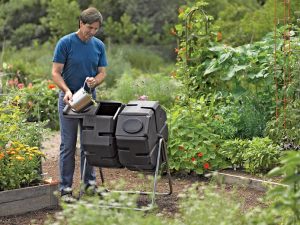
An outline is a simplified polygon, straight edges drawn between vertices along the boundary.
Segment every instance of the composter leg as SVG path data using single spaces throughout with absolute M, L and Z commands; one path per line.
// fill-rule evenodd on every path
M 100 166 L 99 171 L 102 184 L 103 186 L 104 184 L 104 177 L 103 172 L 101 167 Z
M 156 165 L 154 174 L 153 187 L 153 192 L 131 191 L 107 190 L 108 192 L 125 193 L 134 194 L 147 195 L 151 195 L 151 202 L 147 207 L 139 208 L 131 208 L 119 206 L 116 207 L 108 205 L 102 205 L 99 207 L 110 208 L 131 209 L 142 211 L 146 211 L 152 209 L 154 205 L 155 201 L 155 198 L 156 194 L 159 195 L 171 195 L 173 191 L 172 184 L 171 175 L 168 161 L 166 143 L 165 141 L 162 137 L 159 141 L 159 145 L 158 150 Z M 160 163 L 161 158 L 162 157 L 166 164 L 166 170 L 168 178 L 169 188 L 169 192 L 157 192 L 157 189 L 158 175 L 161 164 Z M 102 171 L 100 167 L 100 176 Z M 104 183 L 104 178 L 103 181 Z
M 167 150 L 165 141 L 162 137 L 159 141 L 159 146 L 157 158 L 156 168 L 154 176 L 153 188 L 151 204 L 149 205 L 149 209 L 151 209 L 153 207 L 155 199 L 155 194 L 168 195 L 172 194 L 173 191 L 172 184 L 171 176 L 169 167 L 167 155 L 166 150 Z M 169 193 L 158 193 L 156 192 L 157 186 L 157 178 L 159 170 L 160 164 L 160 158 L 162 152 L 162 158 L 163 156 L 166 162 L 168 179 L 169 183 Z
M 85 157 L 84 162 L 82 174 L 82 176 L 80 188 L 79 199 L 80 199 L 83 194 L 84 190 L 84 186 L 83 183 L 84 185 L 85 174 L 87 162 L 87 160 Z

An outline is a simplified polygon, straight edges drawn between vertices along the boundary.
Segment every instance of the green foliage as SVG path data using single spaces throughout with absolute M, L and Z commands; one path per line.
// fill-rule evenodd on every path
M 107 55 L 109 64 L 107 68 L 107 73 L 108 75 L 105 79 L 105 83 L 107 88 L 114 87 L 124 74 L 132 74 L 136 79 L 140 74 L 149 73 L 156 73 L 168 70 L 166 63 L 162 57 L 154 51 L 144 46 L 138 45 L 123 45 L 109 44 L 107 50 Z
M 41 181 L 40 169 L 41 157 L 43 155 L 41 151 L 39 151 L 37 147 L 31 147 L 27 145 L 22 144 L 19 142 L 13 142 L 9 141 L 4 147 L 0 146 L 0 191 L 9 190 L 31 185 L 35 182 Z
M 177 83 L 173 80 L 163 74 L 154 74 L 150 75 L 150 74 L 141 75 L 135 79 L 131 76 L 124 74 L 117 82 L 115 87 L 108 91 L 110 95 L 104 98 L 109 98 L 120 101 L 126 103 L 131 100 L 137 100 L 140 96 L 144 95 L 148 96 L 148 100 L 159 101 L 161 105 L 167 107 L 171 106 L 174 102 L 179 87 Z M 104 96 L 100 94 L 100 99 L 103 99 Z
M 253 137 L 263 137 L 265 128 L 268 120 L 269 121 L 274 112 L 273 107 L 273 103 L 268 93 L 259 93 L 253 96 L 249 95 L 242 96 L 237 98 L 236 103 L 232 110 L 239 114 L 239 120 L 234 124 L 237 130 L 235 137 L 244 139 L 246 138 L 250 139 Z
M 98 8 L 106 19 L 104 25 L 104 34 L 113 41 L 124 44 L 133 43 L 139 43 L 160 45 L 165 42 L 175 44 L 175 39 L 169 39 L 169 31 L 171 26 L 177 19 L 177 14 L 176 10 L 183 1 L 157 0 L 149 1 L 137 0 L 133 1 L 129 0 L 109 0 L 101 1 L 93 0 L 92 5 Z
M 249 144 L 248 140 L 236 139 L 232 140 L 228 140 L 224 141 L 220 147 L 219 152 L 222 155 L 230 161 L 234 168 L 239 167 L 237 168 L 242 168 L 244 164 L 244 154 L 249 145 Z
M 204 224 L 217 225 L 221 224 L 226 225 L 240 225 L 245 224 L 245 217 L 241 209 L 242 204 L 241 204 L 239 199 L 232 193 L 225 192 L 225 190 L 219 190 L 215 187 L 211 186 L 207 187 L 195 184 L 187 190 L 185 193 L 180 195 L 181 199 L 180 209 L 180 213 L 181 214 L 177 215 L 175 224 L 180 224 L 197 225 Z
M 17 95 L 13 98 L 10 96 L 4 98 L 0 103 L 0 146 L 4 146 L 8 141 L 18 141 L 23 144 L 26 144 L 30 146 L 40 146 L 42 138 L 42 134 L 44 130 L 45 123 L 35 122 L 30 123 L 26 121 L 26 110 L 20 108 L 20 102 L 21 96 Z
M 266 173 L 270 170 L 274 168 L 279 163 L 280 151 L 279 147 L 273 144 L 273 142 L 267 137 L 265 138 L 255 138 L 252 140 L 242 140 L 238 139 L 232 140 L 226 140 L 221 146 L 218 153 L 229 159 L 232 165 L 244 168 L 246 172 L 252 173 L 253 174 Z
M 98 197 L 93 199 L 92 198 L 79 201 L 75 204 L 71 204 L 63 205 L 63 211 L 58 214 L 52 219 L 48 219 L 47 224 L 55 224 L 59 225 L 68 224 L 79 224 L 86 225 L 91 224 L 108 225 L 112 224 L 116 225 L 127 224 L 133 225 L 137 224 L 150 225 L 160 225 L 167 224 L 180 225 L 184 224 L 191 225 L 202 225 L 206 224 L 217 225 L 221 224 L 226 225 L 240 225 L 245 224 L 245 217 L 241 209 L 242 205 L 234 193 L 229 193 L 212 186 L 206 187 L 197 183 L 187 190 L 184 190 L 180 196 L 180 212 L 173 218 L 169 218 L 160 213 L 155 215 L 152 210 L 146 214 L 143 212 L 130 209 L 132 207 L 136 207 L 136 196 L 126 194 L 106 193 L 101 193 L 103 199 L 100 201 Z M 129 209 L 130 210 L 100 207 L 104 205 L 119 206 L 127 206 Z
M 268 207 L 262 209 L 258 208 L 247 214 L 247 220 L 249 225 L 263 224 L 270 225 L 275 225 L 279 224 L 286 225 L 298 225 L 300 222 L 300 207 L 299 209 L 300 201 L 300 181 L 299 177 L 300 157 L 300 152 L 286 152 L 284 156 L 281 159 L 281 165 L 275 168 L 269 172 L 269 176 L 282 177 L 282 185 L 278 185 L 270 189 L 267 194 L 266 199 L 268 202 Z
M 58 0 L 52 0 L 48 2 L 47 12 L 47 16 L 42 19 L 42 24 L 50 29 L 52 37 L 54 38 L 58 38 L 69 33 L 76 31 L 79 25 L 78 24 L 78 20 L 80 13 L 79 5 L 78 5 L 77 1 L 71 0 L 66 0 L 62 1 Z M 67 13 L 66 11 L 67 8 Z
M 43 36 L 47 36 L 47 30 L 42 28 L 39 19 L 46 14 L 45 1 L 41 0 L 24 0 L 20 1 L 16 0 L 12 0 L 0 3 L 0 43 L 5 40 L 13 46 L 22 47 L 26 45 L 31 44 L 31 40 L 38 38 L 42 38 Z M 36 29 L 32 30 L 34 26 Z
M 245 160 L 244 166 L 246 171 L 252 173 L 266 173 L 277 165 L 279 161 L 280 153 L 278 146 L 274 145 L 271 140 L 267 137 L 265 138 L 255 138 L 251 140 L 248 147 L 243 154 L 244 162 Z
M 26 111 L 27 120 L 32 122 L 33 121 L 42 121 L 46 122 L 48 127 L 55 130 L 59 130 L 58 109 L 57 104 L 58 94 L 58 90 L 54 84 L 50 81 L 41 81 L 39 80 L 34 83 L 26 87 L 20 89 L 13 87 L 10 89 L 10 93 L 8 97 L 9 99 L 13 99 L 19 96 L 23 96 L 19 100 L 18 104 L 22 107 L 22 109 Z
M 51 66 L 52 54 L 54 47 L 49 43 L 45 43 L 41 45 L 35 42 L 32 46 L 23 48 L 19 50 L 15 48 L 6 48 L 3 57 L 3 61 L 7 64 L 9 68 L 3 68 L 5 73 L 8 74 L 6 77 L 11 79 L 18 76 L 19 81 L 27 84 L 32 81 L 36 79 L 49 79 L 51 76 Z
M 156 52 L 151 50 L 152 49 L 145 48 L 139 45 L 135 45 L 131 46 L 125 45 L 121 48 L 125 54 L 124 57 L 130 64 L 132 67 L 140 70 L 144 72 L 157 72 L 161 71 L 161 68 L 166 67 L 166 63 L 162 57 Z
M 222 142 L 222 138 L 218 132 L 219 128 L 223 126 L 223 121 L 218 118 L 217 113 L 216 100 L 214 96 L 206 98 L 203 97 L 198 100 L 190 99 L 186 105 L 175 105 L 170 111 L 168 115 L 169 132 L 170 136 L 168 144 L 169 149 L 170 167 L 176 170 L 194 171 L 198 174 L 203 174 L 207 170 L 224 168 L 226 164 L 222 156 L 218 153 L 217 149 Z
M 274 208 L 277 209 L 277 215 L 283 218 L 286 224 L 295 224 L 300 223 L 300 207 L 299 209 L 300 201 L 300 178 L 299 180 L 300 172 L 300 152 L 287 152 L 281 160 L 281 166 L 273 169 L 269 174 L 271 176 L 284 176 L 281 183 L 286 186 L 279 186 L 272 189 L 268 194 L 269 199 L 275 199 L 274 203 Z M 289 217 L 284 217 L 289 214 Z
M 169 224 L 167 219 L 156 216 L 152 214 L 149 214 L 145 216 L 144 212 L 140 211 L 133 210 L 133 208 L 138 207 L 136 202 L 137 196 L 124 193 L 119 193 L 107 192 L 102 189 L 98 190 L 101 194 L 101 198 L 97 197 L 95 198 L 88 198 L 82 199 L 74 204 L 63 204 L 63 211 L 54 217 L 55 220 L 49 218 L 46 224 L 54 224 L 61 225 L 65 224 L 74 225 L 80 224 L 85 225 L 95 224 L 100 225 L 107 225 L 112 224 L 116 225 L 133 224 L 158 225 Z M 106 206 L 117 207 L 127 207 L 127 211 L 126 209 L 121 210 L 117 208 L 109 208 Z
M 282 106 L 282 109 L 278 118 L 279 119 L 273 118 L 273 120 L 269 121 L 266 128 L 266 134 L 276 143 L 280 144 L 282 143 L 287 144 L 291 144 L 295 146 L 300 146 L 300 132 L 299 134 L 300 126 L 299 122 L 300 116 L 300 99 L 298 99 L 293 102 L 291 102 L 287 105 L 285 111 Z
M 46 123 L 34 122 L 26 122 L 26 110 L 20 106 L 20 96 L 14 96 L 16 97 L 6 96 L 2 97 L 0 104 L 0 191 L 3 190 L 18 188 L 22 186 L 27 186 L 33 182 L 41 179 L 39 171 L 40 168 L 41 152 L 37 150 L 40 146 L 42 139 L 42 135 L 45 131 L 44 127 Z

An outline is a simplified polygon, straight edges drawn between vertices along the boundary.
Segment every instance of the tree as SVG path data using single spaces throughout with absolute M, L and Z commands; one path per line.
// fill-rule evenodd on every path
M 80 13 L 80 9 L 78 4 L 77 1 L 71 0 L 67 0 L 63 1 L 59 0 L 52 0 L 47 4 L 49 4 L 47 10 L 47 16 L 42 19 L 43 24 L 50 29 L 52 37 L 55 39 L 62 36 L 74 31 L 78 28 L 78 20 Z M 66 11 L 67 8 L 67 13 Z

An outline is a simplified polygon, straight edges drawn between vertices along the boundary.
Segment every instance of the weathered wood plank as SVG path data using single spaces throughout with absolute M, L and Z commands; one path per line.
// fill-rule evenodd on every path
M 0 216 L 4 216 L 15 215 L 46 208 L 56 208 L 58 205 L 58 198 L 52 193 L 58 189 L 58 184 L 47 184 L 38 186 L 19 189 L 8 191 L 4 191 L 0 192 Z

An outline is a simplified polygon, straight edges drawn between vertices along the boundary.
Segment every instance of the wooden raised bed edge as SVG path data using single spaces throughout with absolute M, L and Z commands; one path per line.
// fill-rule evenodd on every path
M 36 186 L 29 187 L 11 190 L 5 191 L 0 191 L 0 216 L 5 216 L 16 215 L 38 210 L 47 208 L 52 209 L 58 207 L 58 199 L 53 193 L 58 190 L 58 182 L 52 182 L 47 184 L 43 184 Z
M 239 175 L 235 175 L 222 172 L 214 172 L 213 175 L 218 183 L 223 183 L 232 185 L 236 185 L 242 187 L 258 190 L 256 191 L 265 191 L 271 186 L 275 186 L 280 185 L 285 186 L 285 185 L 275 182 L 259 179 L 241 176 Z

